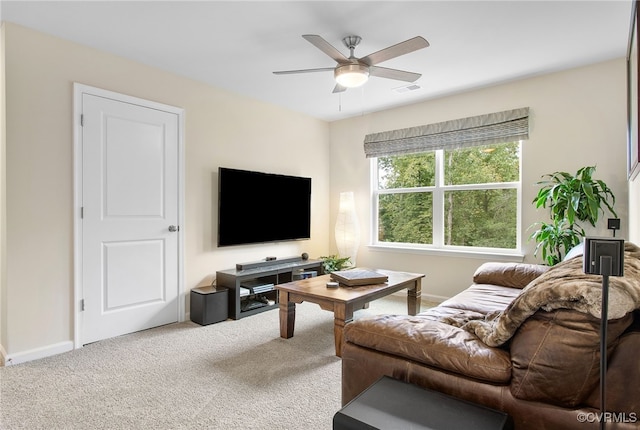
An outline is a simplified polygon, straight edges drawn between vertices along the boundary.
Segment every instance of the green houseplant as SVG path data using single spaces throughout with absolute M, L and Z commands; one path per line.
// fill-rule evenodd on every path
M 588 166 L 579 169 L 574 176 L 566 172 L 557 172 L 542 176 L 543 180 L 537 183 L 541 186 L 533 202 L 537 208 L 549 206 L 551 223 L 541 222 L 534 224 L 539 227 L 531 236 L 537 243 L 534 256 L 541 250 L 543 260 L 549 265 L 554 265 L 561 261 L 566 252 L 581 242 L 586 233 L 580 223 L 587 223 L 595 227 L 601 213 L 604 214 L 606 208 L 613 216 L 618 217 L 614 209 L 615 197 L 610 188 L 601 180 L 593 179 L 593 174 L 596 170 L 596 166 Z
M 350 268 L 350 257 L 340 257 L 337 255 L 331 255 L 327 256 L 321 256 L 320 259 L 322 260 L 323 268 L 324 273 L 332 273 L 332 272 Z

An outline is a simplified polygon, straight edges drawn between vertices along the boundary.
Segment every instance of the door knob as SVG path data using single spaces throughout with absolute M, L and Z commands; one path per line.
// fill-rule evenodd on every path
M 169 232 L 174 232 L 179 231 L 179 226 L 171 225 L 168 228 Z

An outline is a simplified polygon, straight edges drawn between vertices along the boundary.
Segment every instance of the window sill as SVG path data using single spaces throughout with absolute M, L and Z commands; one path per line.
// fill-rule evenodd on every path
M 488 259 L 496 259 L 507 262 L 523 262 L 524 255 L 516 251 L 488 249 L 471 250 L 456 248 L 450 249 L 446 249 L 430 247 L 414 247 L 395 245 L 368 245 L 369 250 L 376 252 L 389 252 L 406 253 L 422 255 L 430 255 L 450 257 L 470 258 L 487 260 Z

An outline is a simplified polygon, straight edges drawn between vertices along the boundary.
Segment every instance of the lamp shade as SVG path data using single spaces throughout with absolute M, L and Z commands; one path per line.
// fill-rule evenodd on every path
M 351 264 L 355 267 L 360 238 L 360 230 L 356 212 L 353 192 L 342 192 L 340 195 L 339 208 L 335 228 L 335 238 L 339 256 L 342 257 L 350 257 Z
M 369 75 L 369 71 L 368 67 L 360 64 L 348 64 L 346 65 L 340 66 L 335 69 L 334 74 L 335 79 L 338 84 L 344 87 L 349 88 L 357 87 L 363 85 L 368 79 Z

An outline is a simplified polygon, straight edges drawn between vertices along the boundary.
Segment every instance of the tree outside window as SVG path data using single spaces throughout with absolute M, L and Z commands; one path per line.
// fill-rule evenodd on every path
M 460 247 L 514 249 L 518 246 L 520 170 L 520 142 L 505 143 L 456 149 L 439 150 L 409 155 L 381 157 L 374 159 L 377 174 L 373 188 L 378 209 L 374 213 L 377 224 L 378 237 L 375 243 L 394 244 L 423 245 L 437 247 Z

